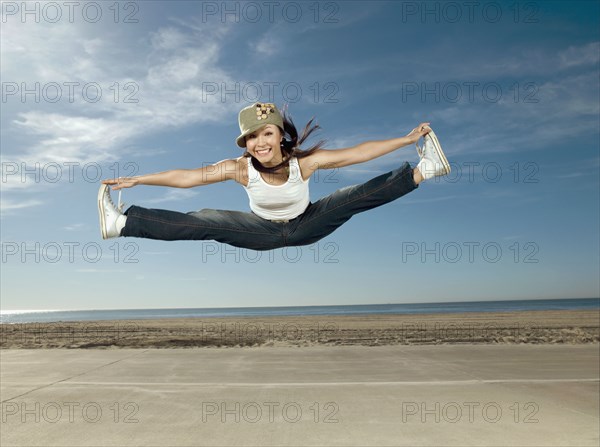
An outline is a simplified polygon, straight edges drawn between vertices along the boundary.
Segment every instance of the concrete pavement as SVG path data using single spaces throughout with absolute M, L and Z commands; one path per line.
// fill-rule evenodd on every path
M 67 350 L 0 350 L 0 399 L 2 403 L 1 446 L 321 446 L 518 446 L 598 446 L 599 440 L 599 345 L 475 345 L 289 348 L 285 347 L 242 348 Z

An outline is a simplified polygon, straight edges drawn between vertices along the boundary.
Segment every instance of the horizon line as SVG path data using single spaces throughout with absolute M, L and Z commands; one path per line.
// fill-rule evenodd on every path
M 248 309 L 281 308 L 289 308 L 326 307 L 349 306 L 369 306 L 392 305 L 408 305 L 431 304 L 444 304 L 505 302 L 522 301 L 562 300 L 579 300 L 583 299 L 590 300 L 600 300 L 600 297 L 573 297 L 569 298 L 531 298 L 480 300 L 450 301 L 436 301 L 381 303 L 345 304 L 329 304 L 307 305 L 266 306 L 234 306 L 212 307 L 165 307 L 143 308 L 99 308 L 77 309 L 36 309 L 32 310 L 24 309 L 0 309 L 0 315 L 31 313 L 70 312 L 103 311 L 122 311 L 129 310 L 133 311 L 146 310 L 179 310 L 200 309 L 204 310 L 225 309 Z

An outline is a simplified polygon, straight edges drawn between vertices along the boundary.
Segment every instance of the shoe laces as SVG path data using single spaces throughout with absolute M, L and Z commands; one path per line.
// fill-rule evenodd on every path
M 123 209 L 125 205 L 126 204 L 121 201 L 121 194 L 122 190 L 119 190 L 118 195 L 118 205 L 115 205 L 114 200 L 113 202 L 112 197 L 110 194 L 110 190 L 107 190 L 108 194 L 107 194 L 109 202 L 110 202 L 112 206 L 116 208 L 119 212 L 123 213 Z
M 125 203 L 121 201 L 121 195 L 122 191 L 123 190 L 119 189 L 118 196 L 118 204 L 117 209 L 122 213 L 123 213 L 123 209 L 125 205 Z
M 424 154 L 424 149 L 425 143 L 423 143 L 423 146 L 419 146 L 418 141 L 417 139 L 417 141 L 415 144 L 416 149 L 418 154 L 420 158 L 423 158 Z

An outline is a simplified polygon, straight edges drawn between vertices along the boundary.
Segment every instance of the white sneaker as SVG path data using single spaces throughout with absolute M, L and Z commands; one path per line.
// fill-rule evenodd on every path
M 426 180 L 435 177 L 449 174 L 451 170 L 450 164 L 445 156 L 438 139 L 432 129 L 430 132 L 423 137 L 424 141 L 423 147 L 420 147 L 417 142 L 415 144 L 418 153 L 421 158 L 421 160 L 417 166 L 422 176 Z
M 110 187 L 106 184 L 102 184 L 99 190 L 98 197 L 98 206 L 100 221 L 101 234 L 103 239 L 115 238 L 120 236 L 121 229 L 124 227 L 126 217 L 122 212 L 124 204 L 121 203 L 120 196 L 121 191 L 119 189 L 119 206 L 116 206 L 113 201 L 110 194 Z

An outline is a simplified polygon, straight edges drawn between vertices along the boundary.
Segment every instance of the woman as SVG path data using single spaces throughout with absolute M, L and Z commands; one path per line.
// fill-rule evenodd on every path
M 102 237 L 106 239 L 121 236 L 139 237 L 163 240 L 214 240 L 234 246 L 257 250 L 268 250 L 288 246 L 312 244 L 328 235 L 356 214 L 390 202 L 415 189 L 423 180 L 450 173 L 450 166 L 435 135 L 427 123 L 422 123 L 406 136 L 387 140 L 365 142 L 349 148 L 334 150 L 322 149 L 323 141 L 306 150 L 299 147 L 318 126 L 307 124 L 300 139 L 293 123 L 286 113 L 282 115 L 273 103 L 255 103 L 239 112 L 240 135 L 235 142 L 247 151 L 240 157 L 224 160 L 213 165 L 195 169 L 180 169 L 134 177 L 104 180 L 99 192 L 98 201 Z M 109 189 L 118 190 L 139 185 L 151 185 L 184 188 L 206 185 L 233 179 L 244 187 L 249 197 L 251 212 L 205 209 L 195 212 L 184 213 L 131 206 L 124 214 L 112 201 Z M 309 198 L 308 183 L 315 170 L 338 168 L 366 162 L 410 144 L 417 144 L 420 137 L 424 137 L 424 148 L 417 147 L 421 160 L 413 170 L 407 162 L 399 168 L 362 184 L 343 188 L 311 204 Z

